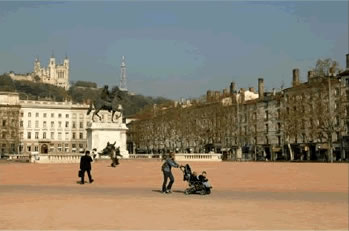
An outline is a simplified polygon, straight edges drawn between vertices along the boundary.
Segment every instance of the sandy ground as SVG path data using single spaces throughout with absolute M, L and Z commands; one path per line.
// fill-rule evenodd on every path
M 166 195 L 160 193 L 162 178 L 160 161 L 123 160 L 117 168 L 109 168 L 109 162 L 101 161 L 93 164 L 92 174 L 95 182 L 83 185 L 77 184 L 78 164 L 44 164 L 0 163 L 0 229 L 149 229 L 188 229 L 192 230 L 205 229 L 270 229 L 307 230 L 311 229 L 348 230 L 348 164 L 306 163 L 227 162 L 217 163 L 193 162 L 189 164 L 196 171 L 206 170 L 213 187 L 212 195 L 184 195 L 183 191 L 187 185 L 180 170 L 174 168 L 175 181 L 172 194 Z

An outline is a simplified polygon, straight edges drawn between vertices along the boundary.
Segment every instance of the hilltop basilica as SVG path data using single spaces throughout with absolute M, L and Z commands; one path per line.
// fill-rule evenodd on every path
M 13 72 L 8 73 L 11 78 L 15 80 L 20 80 L 35 81 L 43 83 L 51 84 L 60 87 L 62 87 L 67 90 L 69 89 L 69 59 L 66 57 L 63 62 L 63 64 L 57 64 L 56 61 L 55 57 L 52 56 L 49 60 L 49 62 L 48 67 L 41 67 L 40 61 L 37 58 L 34 63 L 34 70 L 32 73 L 24 74 L 17 74 Z

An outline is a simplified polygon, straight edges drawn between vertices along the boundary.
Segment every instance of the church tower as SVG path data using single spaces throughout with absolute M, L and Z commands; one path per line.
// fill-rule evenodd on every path
M 34 74 L 39 76 L 40 74 L 40 68 L 41 70 L 40 62 L 38 58 L 35 59 L 34 68 Z
M 120 82 L 119 89 L 122 91 L 127 91 L 126 80 L 126 69 L 125 58 L 126 57 L 122 56 L 121 69 Z

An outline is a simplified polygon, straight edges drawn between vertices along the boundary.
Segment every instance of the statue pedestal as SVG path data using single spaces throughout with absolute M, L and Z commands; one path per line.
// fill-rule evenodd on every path
M 99 122 L 92 122 L 88 124 L 87 131 L 87 149 L 91 151 L 96 148 L 98 153 L 100 153 L 107 146 L 107 142 L 112 143 L 116 142 L 115 147 L 120 147 L 120 153 L 122 156 L 122 158 L 129 158 L 129 154 L 127 150 L 126 139 L 126 133 L 127 129 L 128 129 L 124 123 Z

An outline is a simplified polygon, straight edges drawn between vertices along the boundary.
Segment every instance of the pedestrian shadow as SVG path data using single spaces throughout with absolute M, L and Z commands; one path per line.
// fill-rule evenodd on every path
M 177 190 L 173 190 L 172 193 L 179 193 L 183 194 L 184 192 L 185 191 Z M 162 190 L 152 190 L 152 192 L 162 193 Z

